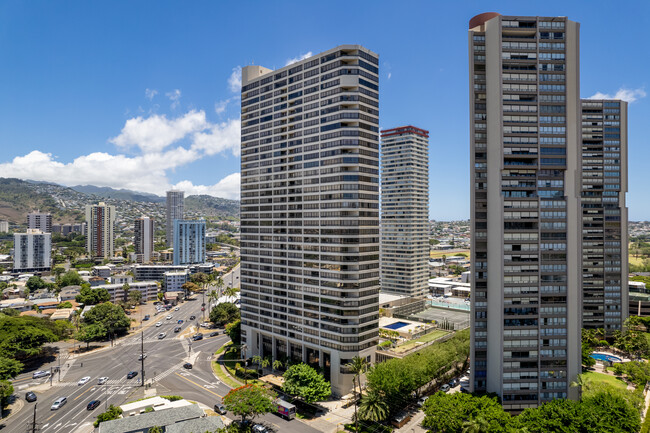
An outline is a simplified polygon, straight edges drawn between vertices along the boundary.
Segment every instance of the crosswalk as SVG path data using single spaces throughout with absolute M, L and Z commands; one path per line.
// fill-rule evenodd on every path
M 119 379 L 110 379 L 103 385 L 99 385 L 93 384 L 92 387 L 101 387 L 108 386 L 113 387 L 117 386 L 122 387 L 130 385 L 135 386 L 139 386 L 141 378 L 137 377 L 128 380 L 125 376 Z M 146 380 L 148 384 L 152 379 L 153 382 L 157 382 L 174 373 L 179 370 L 182 366 L 177 365 L 162 372 L 156 375 L 153 379 L 147 377 Z M 54 381 L 52 386 L 59 387 L 79 387 L 78 382 L 58 382 Z

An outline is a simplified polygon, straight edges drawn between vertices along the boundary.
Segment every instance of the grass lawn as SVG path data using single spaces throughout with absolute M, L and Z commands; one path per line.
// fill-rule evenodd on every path
M 460 254 L 466 254 L 468 258 L 469 256 L 470 250 L 466 249 L 462 249 L 464 250 L 441 251 L 431 251 L 430 254 L 430 258 L 440 258 L 444 255 L 447 257 L 451 257 Z
M 597 383 L 602 382 L 613 386 L 621 390 L 627 390 L 627 384 L 614 376 L 602 373 L 592 372 L 586 372 L 582 374 L 583 378 L 588 384 L 593 383 Z
M 419 343 L 426 343 L 434 340 L 443 336 L 448 333 L 448 331 L 442 330 L 435 330 L 428 333 L 417 339 L 413 340 L 401 344 L 396 348 L 392 350 L 399 353 L 400 353 L 411 349 Z
M 646 257 L 642 255 L 638 255 L 640 256 L 637 258 L 632 254 L 630 254 L 629 257 L 629 264 L 632 265 L 643 265 L 643 261 Z
M 644 334 L 646 339 L 650 345 L 650 332 L 645 332 Z

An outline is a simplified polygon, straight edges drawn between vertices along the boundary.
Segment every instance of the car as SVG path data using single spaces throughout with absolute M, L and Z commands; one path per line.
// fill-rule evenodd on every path
M 82 377 L 78 382 L 78 384 L 79 386 L 84 385 L 90 381 L 90 376 L 84 376 L 86 377 Z
M 106 383 L 110 379 L 107 377 L 100 377 L 98 380 L 98 385 L 102 385 Z
M 144 316 L 143 321 L 146 321 L 150 319 L 150 314 L 149 316 L 148 314 Z
M 51 410 L 57 410 L 67 403 L 67 398 L 65 397 L 59 397 L 59 398 L 55 400 L 51 406 Z
M 182 326 L 178 326 L 174 328 L 174 332 L 176 333 L 180 332 L 182 328 L 180 327 Z
M 87 410 L 93 410 L 99 406 L 101 402 L 100 400 L 93 400 L 89 402 L 87 406 Z
M 226 332 L 228 331 L 224 330 L 223 329 L 222 334 L 226 335 L 228 333 Z
M 39 378 L 46 377 L 50 376 L 50 371 L 37 371 L 33 373 L 33 379 L 37 379 Z
M 214 407 L 214 411 L 219 414 L 224 415 L 228 412 L 227 411 L 226 407 L 222 404 L 215 404 Z
M 183 324 L 185 322 L 181 319 L 180 319 L 176 322 L 179 324 Z
M 217 336 L 221 333 L 217 331 L 211 333 L 210 332 L 209 337 L 211 337 Z
M 179 311 L 180 307 L 179 308 L 178 306 L 174 308 L 174 311 Z
M 157 322 L 155 326 L 158 327 L 162 326 L 162 323 L 161 322 Z
M 138 375 L 138 372 L 134 371 L 130 371 L 127 375 L 127 379 L 131 379 Z
M 193 334 L 192 339 L 195 341 L 204 339 L 203 338 L 203 334 L 199 333 L 194 335 Z
M 188 369 L 192 369 L 192 367 L 193 367 L 191 363 L 187 362 L 183 364 L 183 368 Z
M 139 356 L 138 360 L 140 360 L 140 361 L 147 358 L 147 354 L 145 353 L 141 353 Z
M 440 389 L 440 391 L 447 393 L 451 388 L 449 384 L 443 384 Z
M 255 424 L 254 426 L 253 424 L 252 431 L 254 433 L 270 433 L 270 430 L 265 426 L 261 424 Z
M 425 397 L 421 397 L 416 404 L 417 404 L 418 407 L 423 407 L 429 397 L 427 396 L 423 396 Z
M 195 320 L 196 318 L 196 316 L 192 315 L 191 315 L 189 319 L 190 320 Z
M 158 335 L 158 339 L 164 339 L 166 336 L 166 334 L 167 333 L 163 332 Z
M 37 400 L 37 397 L 35 393 L 31 391 L 30 391 L 25 394 L 25 400 L 28 402 L 33 402 Z
M 166 320 L 170 320 L 174 317 L 172 315 L 168 315 L 166 318 Z

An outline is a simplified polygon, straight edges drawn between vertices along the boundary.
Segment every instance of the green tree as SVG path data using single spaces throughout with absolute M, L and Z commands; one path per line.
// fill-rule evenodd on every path
M 7 357 L 22 360 L 41 354 L 42 347 L 45 343 L 57 341 L 57 337 L 51 328 L 52 324 L 48 320 L 35 317 L 27 317 L 21 316 L 15 317 L 0 315 L 0 355 Z
M 185 282 L 181 287 L 184 291 L 185 292 L 185 296 L 188 297 L 190 293 L 195 293 L 200 291 L 200 287 L 194 283 L 192 282 Z
M 283 365 L 282 361 L 278 360 L 274 360 L 276 361 L 273 361 L 272 366 L 273 370 L 280 370 L 283 366 Z
M 367 394 L 362 397 L 360 406 L 359 407 L 359 417 L 364 420 L 368 420 L 376 422 L 381 422 L 387 419 L 389 414 L 389 407 L 381 393 L 371 389 Z
M 327 398 L 331 395 L 331 385 L 324 377 L 313 368 L 305 363 L 295 364 L 289 367 L 283 376 L 285 380 L 282 388 L 285 393 L 302 398 L 306 403 L 310 403 L 323 400 Z
M 230 323 L 225 326 L 225 330 L 227 334 L 230 338 L 234 346 L 239 346 L 241 343 L 241 320 L 236 320 Z
M 581 347 L 582 353 L 582 365 L 587 368 L 592 366 L 595 365 L 596 361 L 595 359 L 591 357 L 592 349 L 589 344 L 585 343 L 582 343 Z
M 483 417 L 479 415 L 479 416 L 471 420 L 463 422 L 462 433 L 490 433 L 489 427 L 490 428 L 489 424 Z
M 240 290 L 239 288 L 235 287 L 227 287 L 224 291 L 224 295 L 230 297 L 235 297 Z
M 85 324 L 81 326 L 75 337 L 76 340 L 86 342 L 87 344 L 87 350 L 89 347 L 89 343 L 93 341 L 99 341 L 105 339 L 107 336 L 107 331 L 105 327 L 100 323 L 94 324 Z
M 231 389 L 223 398 L 223 403 L 226 407 L 226 409 L 235 415 L 240 416 L 242 423 L 247 419 L 253 419 L 257 416 L 275 411 L 276 407 L 273 402 L 275 396 L 268 390 L 255 385 L 250 384 L 239 388 Z
M 59 287 L 63 288 L 64 287 L 74 285 L 80 285 L 84 282 L 83 280 L 76 271 L 71 270 L 62 275 L 61 275 L 60 279 L 58 283 Z
M 129 302 L 130 302 L 134 305 L 138 305 L 141 303 L 142 299 L 142 294 L 139 290 L 135 289 L 131 289 L 133 290 L 129 290 L 128 295 Z
M 20 315 L 20 313 L 18 310 L 11 308 L 7 308 L 0 311 L 0 314 L 4 314 L 4 315 L 12 317 L 16 317 Z
M 70 301 L 66 301 L 64 302 L 60 302 L 62 303 L 58 304 L 57 309 L 72 308 L 74 307 Z
M 366 372 L 368 366 L 367 359 L 356 356 L 352 358 L 351 362 L 344 366 L 353 374 L 353 390 L 354 396 L 355 414 L 354 416 L 356 432 L 359 432 L 358 417 L 357 413 L 359 396 L 361 393 L 361 386 L 360 379 L 362 374 Z M 359 395 L 356 391 L 357 383 L 359 388 Z
M 21 362 L 14 359 L 4 357 L 0 357 L 0 380 L 7 380 L 12 379 L 18 375 L 22 370 L 24 366 Z
M 103 303 L 110 301 L 110 294 L 106 289 L 102 288 L 98 288 L 94 289 L 87 287 L 81 287 L 80 294 L 75 297 L 75 300 L 80 303 L 86 305 L 95 305 Z
M 164 296 L 163 292 L 159 292 L 161 291 L 157 292 L 157 298 L 160 303 L 163 300 Z
M 109 302 L 106 302 L 93 306 L 84 316 L 84 323 L 88 325 L 94 325 L 92 324 L 102 325 L 110 337 L 115 334 L 123 334 L 127 332 L 130 327 L 130 320 L 122 308 Z
M 209 316 L 210 321 L 214 323 L 219 325 L 223 325 L 227 323 L 232 323 L 240 318 L 240 312 L 236 305 L 232 303 L 220 303 L 211 309 Z
M 28 279 L 26 286 L 32 293 L 38 290 L 42 289 L 46 287 L 46 283 L 40 277 L 36 276 L 33 276 Z
M 97 420 L 93 424 L 96 429 L 101 422 L 117 419 L 122 415 L 123 411 L 120 407 L 116 407 L 111 404 L 106 412 L 102 413 L 97 416 Z
M 462 431 L 464 422 L 472 420 L 480 416 L 489 425 L 488 429 L 481 431 L 498 432 L 503 432 L 505 427 L 511 422 L 511 417 L 502 407 L 496 398 L 485 396 L 478 397 L 468 394 L 461 393 L 449 394 L 438 392 L 428 398 L 424 406 L 425 419 L 422 423 L 423 427 L 444 433 L 456 433 Z
M 6 406 L 8 399 L 14 392 L 13 386 L 10 381 L 4 380 L 0 380 L 0 417 L 4 417 L 4 407 Z
M 164 433 L 163 428 L 159 426 L 154 426 L 150 428 L 149 427 L 148 433 Z

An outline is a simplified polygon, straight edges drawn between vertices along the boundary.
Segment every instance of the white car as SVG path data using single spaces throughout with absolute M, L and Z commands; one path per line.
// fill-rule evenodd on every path
M 178 306 L 174 308 L 174 311 L 179 311 L 180 307 L 179 308 Z
M 65 397 L 60 397 L 54 401 L 51 407 L 51 410 L 57 410 L 67 403 L 67 398 Z
M 164 333 L 160 333 L 158 336 L 158 339 L 164 339 L 166 337 L 166 333 L 162 332 Z
M 84 385 L 90 381 L 90 376 L 85 376 L 80 379 L 78 383 L 79 386 Z
M 50 371 L 37 371 L 33 373 L 33 379 L 34 379 L 51 376 L 50 375 Z
M 174 317 L 172 315 L 168 315 L 166 318 L 166 320 L 170 320 Z
M 162 326 L 162 323 L 161 322 L 157 322 L 155 326 L 158 327 Z
M 98 385 L 102 385 L 106 383 L 109 379 L 108 377 L 100 377 L 98 380 Z
M 144 354 L 140 354 L 138 360 L 140 360 L 140 361 L 147 358 L 147 354 L 145 352 Z

